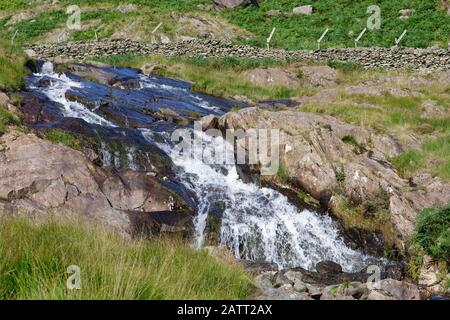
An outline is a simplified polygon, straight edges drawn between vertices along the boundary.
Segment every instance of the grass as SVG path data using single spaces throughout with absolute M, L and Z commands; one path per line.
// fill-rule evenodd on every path
M 21 122 L 20 118 L 9 111 L 5 109 L 0 106 L 0 136 L 4 134 L 7 130 L 8 126 L 13 125 L 17 126 L 21 126 Z
M 412 239 L 413 243 L 421 246 L 426 253 L 434 258 L 433 259 L 447 261 L 450 256 L 450 203 L 448 205 L 442 208 L 429 208 L 422 210 L 416 221 L 416 232 Z
M 49 129 L 45 130 L 41 133 L 43 137 L 44 138 L 50 141 L 55 144 L 59 144 L 59 143 L 64 145 L 75 150 L 81 150 L 82 146 L 82 144 L 80 140 L 76 137 L 73 134 L 56 129 Z
M 423 166 L 424 160 L 423 154 L 421 152 L 414 150 L 409 151 L 405 152 L 396 157 L 392 158 L 390 162 L 393 164 L 397 171 L 402 177 L 407 178 L 411 177 Z
M 401 154 L 391 159 L 391 161 L 401 176 L 408 178 L 419 172 L 428 172 L 450 182 L 450 118 L 425 118 L 421 116 L 423 103 L 429 99 L 437 104 L 446 108 L 450 107 L 450 101 L 447 94 L 448 86 L 443 83 L 431 88 L 407 88 L 414 90 L 419 89 L 421 96 L 411 96 L 398 97 L 387 93 L 379 96 L 358 94 L 348 94 L 344 92 L 339 93 L 337 99 L 326 104 L 319 102 L 314 102 L 306 104 L 299 109 L 303 111 L 330 115 L 338 118 L 347 123 L 371 128 L 380 133 L 387 133 L 395 137 L 406 146 L 408 137 L 413 135 L 419 138 L 422 142 L 421 148 L 408 150 Z M 350 85 L 355 81 L 360 81 L 365 78 L 378 77 L 376 72 L 367 73 L 351 70 L 345 81 L 344 87 Z M 356 153 L 362 150 L 357 141 L 349 137 L 344 137 L 347 143 L 354 145 Z
M 99 38 L 106 38 L 129 25 L 129 20 L 138 21 L 138 31 L 143 31 L 142 38 L 147 41 L 152 30 L 161 20 L 166 21 L 161 31 L 172 37 L 176 36 L 178 20 L 170 16 L 172 12 L 203 14 L 215 19 L 224 20 L 245 30 L 253 35 L 250 39 L 242 37 L 236 41 L 262 47 L 266 45 L 266 40 L 273 27 L 277 28 L 270 46 L 277 48 L 294 49 L 315 49 L 317 40 L 326 28 L 331 29 L 322 42 L 322 48 L 333 47 L 353 47 L 355 38 L 366 26 L 369 15 L 366 8 L 377 3 L 381 9 L 382 26 L 380 30 L 369 30 L 360 41 L 360 46 L 376 46 L 389 47 L 394 44 L 394 40 L 407 28 L 408 32 L 400 45 L 411 47 L 428 47 L 435 44 L 447 47 L 450 30 L 450 18 L 444 9 L 439 7 L 437 0 L 402 0 L 396 1 L 380 0 L 375 3 L 370 0 L 353 1 L 349 0 L 317 0 L 311 3 L 314 8 L 313 15 L 290 15 L 294 7 L 309 3 L 293 0 L 263 0 L 259 9 L 252 6 L 220 11 L 205 11 L 197 6 L 211 4 L 211 0 L 161 0 L 103 0 L 99 1 L 89 0 L 61 0 L 59 6 L 32 19 L 21 22 L 10 29 L 4 25 L 10 15 L 0 21 L 4 35 L 10 36 L 18 28 L 21 32 L 20 41 L 33 41 L 41 39 L 48 32 L 57 28 L 63 28 L 67 15 L 61 10 L 70 5 L 79 5 L 82 9 L 82 23 L 93 23 L 86 30 L 70 32 L 71 40 L 94 39 L 94 30 L 101 25 L 103 26 L 99 33 Z M 30 4 L 23 0 L 13 0 L 0 4 L 0 9 L 12 15 L 22 9 L 30 9 Z M 138 11 L 124 14 L 118 13 L 115 9 L 116 5 L 131 3 L 140 6 Z M 417 11 L 407 20 L 400 20 L 398 10 L 412 8 Z M 266 17 L 265 12 L 276 9 L 286 13 L 271 17 Z
M 375 1 L 367 0 L 354 1 L 348 0 L 319 0 L 310 2 L 266 0 L 261 2 L 261 9 L 250 7 L 227 11 L 225 14 L 229 21 L 250 31 L 256 36 L 249 42 L 255 45 L 264 46 L 266 39 L 274 26 L 277 30 L 272 41 L 272 46 L 290 49 L 313 49 L 317 47 L 316 41 L 327 27 L 331 30 L 322 42 L 322 48 L 333 47 L 353 47 L 355 38 L 367 25 L 367 20 L 371 14 L 367 14 L 367 7 L 375 4 L 380 6 L 381 11 L 382 25 L 380 30 L 369 30 L 360 41 L 360 46 L 374 46 L 389 47 L 394 45 L 394 39 L 407 29 L 408 33 L 401 43 L 402 46 L 415 47 L 426 47 L 434 44 L 438 44 L 446 47 L 450 31 L 450 18 L 446 14 L 446 10 L 439 9 L 436 0 L 400 0 L 395 2 L 386 0 Z M 302 15 L 280 15 L 273 17 L 264 16 L 266 11 L 275 9 L 290 13 L 294 7 L 305 4 L 312 4 L 314 8 L 313 14 L 308 16 Z M 398 11 L 407 8 L 412 8 L 417 11 L 408 20 L 400 20 Z
M 93 57 L 90 59 L 112 65 L 118 67 L 141 67 L 146 63 L 153 63 L 159 65 L 155 70 L 156 74 L 167 77 L 183 79 L 192 82 L 192 90 L 216 96 L 231 98 L 235 96 L 243 96 L 257 101 L 262 100 L 271 100 L 286 99 L 308 93 L 312 90 L 299 85 L 296 89 L 283 86 L 261 86 L 253 84 L 245 77 L 245 71 L 257 68 L 266 68 L 272 66 L 276 66 L 281 67 L 286 66 L 292 61 L 271 59 L 241 58 L 228 57 L 220 58 L 184 57 L 146 57 L 127 54 L 118 56 L 106 57 Z
M 11 44 L 11 42 L 1 39 L 0 40 L 0 90 L 14 90 L 22 88 L 25 84 L 25 78 L 26 74 L 24 66 L 26 62 L 26 58 L 21 49 L 17 46 Z
M 74 222 L 49 221 L 37 223 L 19 219 L 4 219 L 0 225 L 0 299 L 136 299 L 140 300 L 151 299 L 241 299 L 246 298 L 252 289 L 250 277 L 239 266 L 224 262 L 210 256 L 204 251 L 195 251 L 180 242 L 164 240 L 127 240 L 100 227 Z M 67 269 L 70 265 L 80 266 L 81 290 L 68 290 L 65 285 L 68 278 Z

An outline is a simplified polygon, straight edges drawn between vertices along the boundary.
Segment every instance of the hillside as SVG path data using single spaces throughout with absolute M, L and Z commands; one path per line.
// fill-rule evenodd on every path
M 441 0 L 360 1 L 342 0 L 259 0 L 259 6 L 241 4 L 251 0 L 0 0 L 0 299 L 192 299 L 397 300 L 446 299 L 450 297 L 450 2 Z M 377 2 L 381 11 L 381 30 L 367 30 L 355 50 L 353 41 L 367 25 L 367 7 Z M 82 290 L 72 290 L 67 284 L 72 268 L 81 267 Z M 330 31 L 323 39 L 322 50 L 315 50 L 317 39 L 327 27 Z M 193 138 L 195 152 L 178 149 Z M 212 3 L 234 4 L 232 9 L 219 8 Z M 380 271 L 373 287 L 370 270 Z M 265 39 L 274 29 L 269 50 Z M 399 36 L 399 47 L 391 47 Z M 263 138 L 271 130 L 270 142 Z
M 251 6 L 225 10 L 216 10 L 211 6 L 212 0 L 159 1 L 155 0 L 132 0 L 126 1 L 110 0 L 94 1 L 90 0 L 60 1 L 34 1 L 31 7 L 28 1 L 14 0 L 0 3 L 0 25 L 3 37 L 12 38 L 16 33 L 16 41 L 49 42 L 127 37 L 146 42 L 157 41 L 174 41 L 186 38 L 212 36 L 218 38 L 230 38 L 237 42 L 260 46 L 266 46 L 266 40 L 273 28 L 277 28 L 272 41 L 272 47 L 288 49 L 315 49 L 317 40 L 326 28 L 331 29 L 322 42 L 322 48 L 333 47 L 353 47 L 355 39 L 366 26 L 371 13 L 367 13 L 367 8 L 374 3 L 368 0 L 355 2 L 350 0 L 286 1 L 262 0 L 259 8 Z M 368 31 L 360 40 L 359 46 L 375 46 L 390 47 L 403 31 L 407 29 L 407 34 L 399 45 L 411 47 L 429 47 L 435 45 L 448 48 L 450 29 L 450 17 L 444 2 L 433 0 L 394 1 L 383 0 L 378 2 L 381 12 L 381 29 Z M 81 24 L 79 29 L 69 29 L 65 26 L 69 16 L 65 10 L 72 5 L 78 5 L 81 11 Z M 313 5 L 313 12 L 309 15 L 291 13 L 295 7 L 309 4 Z M 151 33 L 160 22 L 164 23 L 156 33 Z M 399 13 L 407 9 L 415 10 Z

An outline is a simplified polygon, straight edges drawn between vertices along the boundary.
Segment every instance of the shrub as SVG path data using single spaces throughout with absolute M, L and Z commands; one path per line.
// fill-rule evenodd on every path
M 416 231 L 413 237 L 413 242 L 421 246 L 427 254 L 438 260 L 449 260 L 450 254 L 450 203 L 446 207 L 440 208 L 429 208 L 422 210 L 417 219 L 416 226 Z

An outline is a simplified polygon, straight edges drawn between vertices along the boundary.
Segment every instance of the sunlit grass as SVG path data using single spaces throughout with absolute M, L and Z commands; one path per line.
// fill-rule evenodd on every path
M 240 266 L 217 260 L 203 251 L 195 251 L 183 243 L 173 240 L 129 240 L 98 226 L 90 226 L 77 222 L 65 222 L 49 221 L 37 223 L 19 219 L 2 219 L 0 223 L 0 299 L 228 299 L 245 299 L 252 289 L 251 279 Z M 78 265 L 81 270 L 81 290 L 68 290 L 66 284 L 68 276 L 67 269 L 69 265 Z

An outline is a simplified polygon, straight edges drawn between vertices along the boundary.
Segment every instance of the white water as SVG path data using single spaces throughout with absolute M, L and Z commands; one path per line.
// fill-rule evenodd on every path
M 160 145 L 172 158 L 175 164 L 183 169 L 179 176 L 186 186 L 195 192 L 200 203 L 198 215 L 195 222 L 196 230 L 196 245 L 201 246 L 204 240 L 206 224 L 209 210 L 219 203 L 224 208 L 220 233 L 221 243 L 229 247 L 234 253 L 237 258 L 260 261 L 267 261 L 275 263 L 281 268 L 300 266 L 307 269 L 314 270 L 315 265 L 322 260 L 330 260 L 341 264 L 346 271 L 359 271 L 374 259 L 349 248 L 338 234 L 338 230 L 329 216 L 306 210 L 300 210 L 295 206 L 282 194 L 269 188 L 261 188 L 252 183 L 246 184 L 239 178 L 235 165 L 226 165 L 214 166 L 208 165 L 209 161 L 203 161 L 202 156 L 211 154 L 213 149 L 217 151 L 217 143 L 224 145 L 223 152 L 233 152 L 232 146 L 219 137 L 214 141 L 208 136 L 196 131 L 196 135 L 203 137 L 202 150 L 196 150 L 193 157 L 180 157 L 178 152 L 174 152 L 167 144 Z M 144 131 L 144 135 L 148 136 L 148 131 Z M 221 159 L 226 159 L 224 154 Z
M 207 165 L 201 156 L 216 149 L 210 137 L 198 132 L 204 138 L 202 150 L 198 150 L 193 157 L 182 157 L 171 148 L 169 144 L 159 144 L 171 157 L 176 165 L 180 168 L 179 179 L 191 190 L 195 193 L 199 201 L 198 214 L 195 219 L 195 247 L 200 247 L 204 242 L 208 214 L 213 208 L 222 213 L 222 224 L 220 230 L 220 241 L 231 249 L 237 258 L 273 262 L 281 268 L 300 266 L 312 270 L 317 262 L 324 260 L 332 260 L 342 265 L 345 271 L 356 271 L 367 265 L 373 259 L 347 247 L 338 234 L 338 230 L 329 216 L 323 215 L 307 210 L 299 210 L 282 194 L 272 189 L 261 188 L 254 184 L 247 184 L 240 180 L 235 165 Z M 47 64 L 42 74 L 52 79 L 52 85 L 43 91 L 51 100 L 61 103 L 64 107 L 64 115 L 81 118 L 89 122 L 107 126 L 115 125 L 92 112 L 81 104 L 68 101 L 65 97 L 65 91 L 72 87 L 83 87 L 80 83 L 74 82 L 64 75 L 55 74 Z M 113 163 L 116 157 L 104 147 L 104 162 Z M 143 136 L 154 142 L 153 133 L 147 129 L 141 129 Z M 227 152 L 232 152 L 232 147 L 217 137 L 214 143 L 222 143 Z M 197 98 L 200 108 L 206 103 Z M 148 78 L 142 86 L 150 86 Z M 131 154 L 129 161 L 134 162 Z M 170 139 L 167 133 L 166 139 Z
M 42 67 L 41 73 L 35 76 L 44 76 L 51 81 L 51 85 L 47 88 L 40 88 L 41 91 L 51 100 L 59 103 L 64 106 L 63 114 L 67 117 L 81 118 L 90 123 L 99 124 L 99 125 L 115 127 L 113 123 L 105 119 L 91 111 L 83 105 L 81 103 L 70 101 L 65 96 L 66 92 L 72 88 L 83 88 L 83 85 L 79 82 L 73 81 L 64 74 L 59 74 L 54 72 L 53 64 L 49 62 L 45 62 Z

